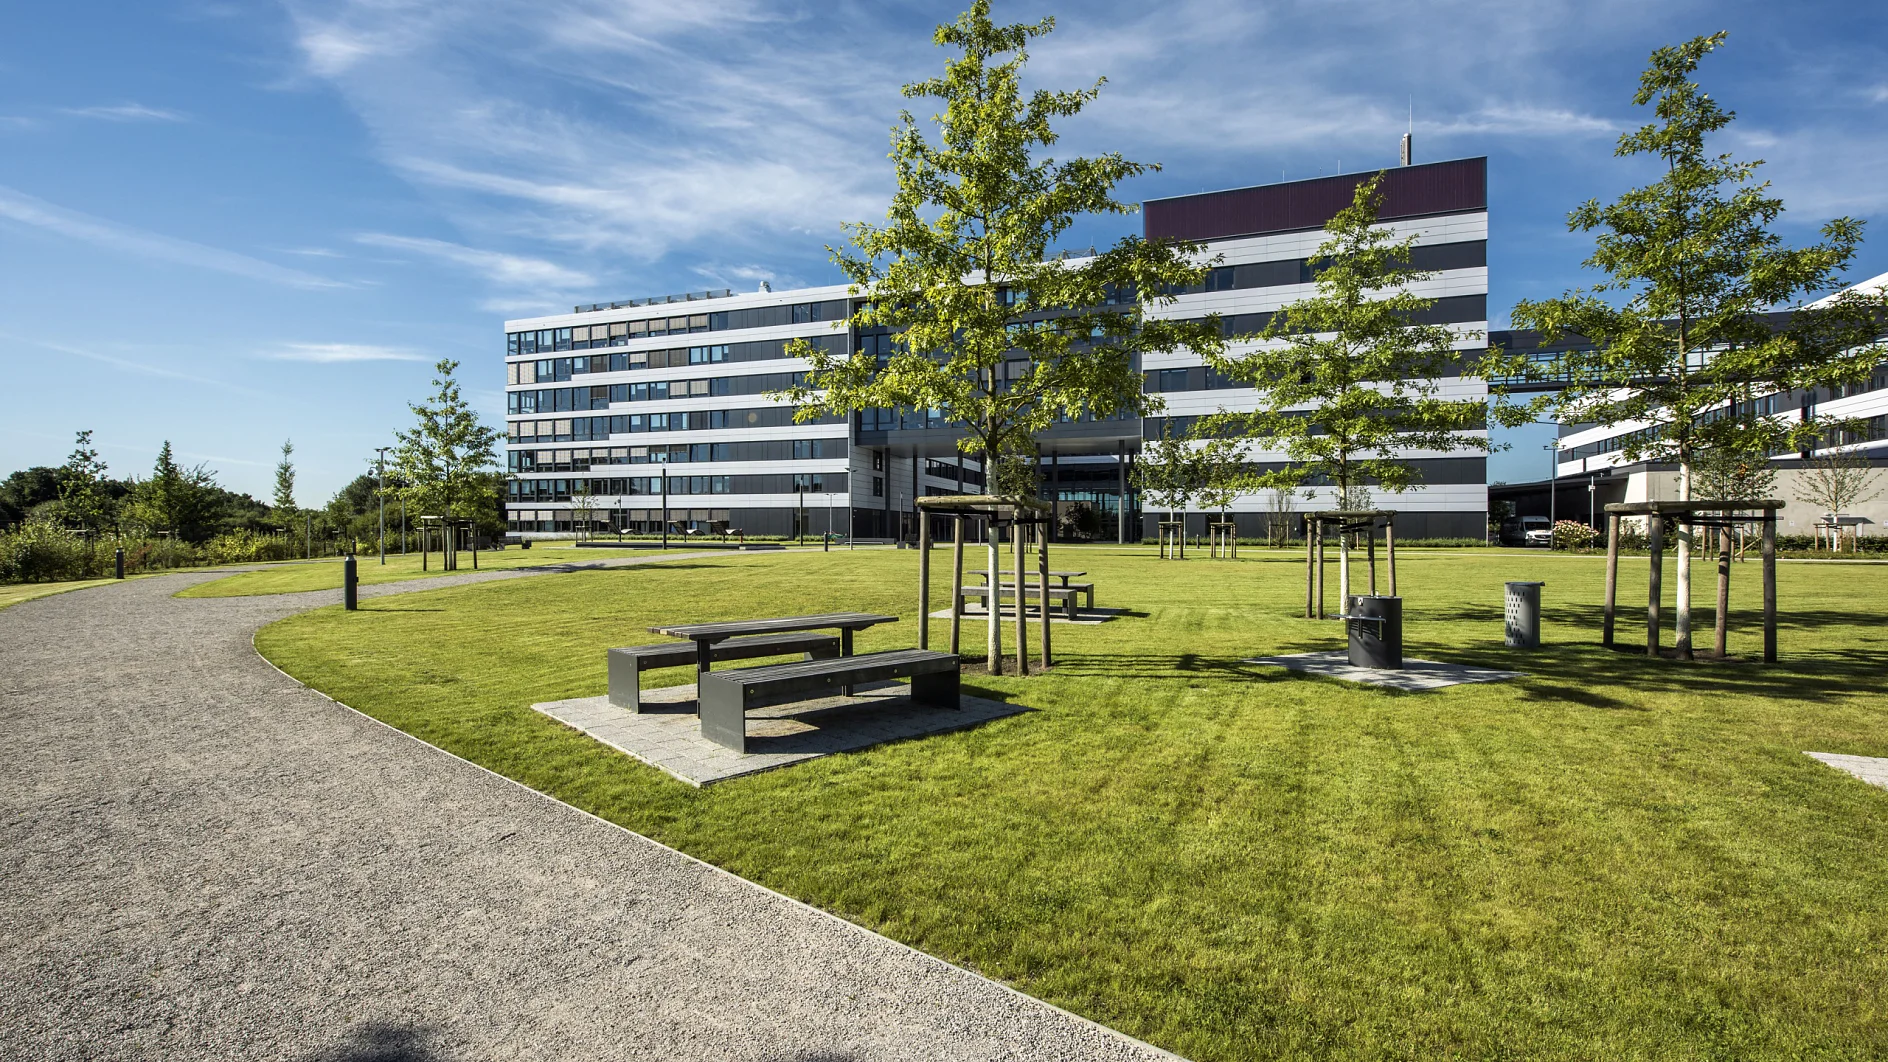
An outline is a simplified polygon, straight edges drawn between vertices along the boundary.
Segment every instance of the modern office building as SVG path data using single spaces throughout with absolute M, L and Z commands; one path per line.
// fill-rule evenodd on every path
M 807 369 L 803 360 L 785 358 L 786 343 L 800 337 L 830 349 L 881 353 L 891 337 L 847 328 L 852 305 L 842 285 L 785 292 L 708 292 L 580 307 L 571 314 L 507 322 L 508 513 L 511 530 L 524 535 L 568 533 L 577 520 L 634 531 L 657 531 L 663 519 L 697 529 L 727 526 L 755 534 L 837 531 L 865 539 L 912 536 L 917 495 L 981 491 L 981 469 L 955 449 L 960 430 L 921 411 L 872 410 L 850 418 L 795 424 L 791 408 L 769 396 Z M 1157 200 L 1144 207 L 1144 235 L 1198 240 L 1221 259 L 1204 285 L 1153 311 L 1167 317 L 1220 313 L 1233 333 L 1257 330 L 1271 312 L 1314 291 L 1309 263 L 1329 218 L 1348 204 L 1362 173 Z M 1139 367 L 1167 407 L 1159 416 L 1062 423 L 1039 436 L 1044 496 L 1061 505 L 1090 507 L 1101 535 L 1139 539 L 1160 515 L 1141 512 L 1127 473 L 1144 439 L 1158 438 L 1165 419 L 1252 408 L 1258 395 L 1221 378 L 1193 355 L 1167 355 Z M 1453 325 L 1464 350 L 1480 349 L 1486 324 L 1486 165 L 1481 158 L 1391 169 L 1385 183 L 1384 223 L 1418 239 L 1414 265 L 1438 274 L 1413 290 L 1438 301 L 1423 322 Z M 1486 525 L 1485 463 L 1481 454 L 1415 454 L 1421 486 L 1378 502 L 1400 510 L 1399 529 L 1408 536 L 1478 536 Z M 1243 534 L 1262 534 L 1268 501 L 1248 496 L 1233 506 Z M 1438 382 L 1448 397 L 1482 397 L 1481 383 L 1453 378 Z M 1329 507 L 1328 489 L 1315 487 L 1297 508 Z M 1254 453 L 1257 462 L 1279 461 L 1281 455 Z
M 1513 504 L 1516 516 L 1546 516 L 1598 525 L 1604 505 L 1616 502 L 1678 499 L 1678 467 L 1671 462 L 1627 461 L 1621 452 L 1627 440 L 1654 429 L 1650 420 L 1607 426 L 1561 424 L 1556 444 L 1542 454 L 1542 479 L 1535 482 L 1497 485 L 1492 494 Z M 1841 516 L 1855 518 L 1861 536 L 1878 535 L 1888 523 L 1888 364 L 1882 364 L 1866 378 L 1835 388 L 1754 396 L 1752 412 L 1764 416 L 1799 418 L 1809 414 L 1854 425 L 1834 433 L 1817 449 L 1772 457 L 1776 478 L 1775 496 L 1789 504 L 1779 513 L 1779 531 L 1785 534 L 1809 534 L 1828 514 L 1801 499 L 1804 468 L 1812 458 L 1843 451 L 1882 470 L 1875 475 L 1881 491 Z M 1552 346 L 1543 345 L 1538 334 L 1524 331 L 1497 332 L 1490 338 L 1504 348 L 1545 361 L 1558 351 L 1581 348 L 1578 337 Z M 1879 291 L 1888 285 L 1888 273 L 1854 286 L 1860 290 Z M 1787 324 L 1788 313 L 1771 314 L 1776 326 Z M 1551 390 L 1553 380 L 1536 385 Z

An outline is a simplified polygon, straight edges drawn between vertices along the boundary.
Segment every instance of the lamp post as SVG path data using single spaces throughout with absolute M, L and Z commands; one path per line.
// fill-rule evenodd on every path
M 1550 550 L 1554 548 L 1554 529 L 1557 519 L 1557 478 L 1558 456 L 1558 441 L 1543 445 L 1544 450 L 1548 451 L 1550 455 L 1550 486 L 1549 497 L 1550 507 L 1549 546 Z
M 1590 476 L 1587 487 L 1589 498 L 1589 526 L 1597 530 L 1598 526 L 1596 522 L 1596 476 Z
M 391 447 L 377 447 L 378 538 L 379 542 L 379 562 L 383 567 L 386 563 L 384 493 L 384 455 Z

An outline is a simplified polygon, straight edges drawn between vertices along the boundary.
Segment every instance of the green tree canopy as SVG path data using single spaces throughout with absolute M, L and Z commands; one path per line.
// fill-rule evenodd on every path
M 1486 406 L 1482 400 L 1442 398 L 1438 383 L 1456 359 L 1457 331 L 1447 326 L 1410 323 L 1435 301 L 1411 293 L 1408 286 L 1435 276 L 1409 266 L 1415 236 L 1400 239 L 1377 221 L 1383 199 L 1380 174 L 1358 185 L 1351 205 L 1335 215 L 1313 260 L 1317 293 L 1280 309 L 1254 338 L 1261 343 L 1244 351 L 1210 351 L 1207 359 L 1218 371 L 1260 390 L 1259 408 L 1250 412 L 1222 412 L 1207 420 L 1207 431 L 1244 437 L 1290 456 L 1290 467 L 1262 478 L 1265 486 L 1290 488 L 1308 480 L 1332 484 L 1340 499 L 1358 497 L 1367 481 L 1395 493 L 1414 487 L 1418 476 L 1406 451 L 1489 450 L 1487 436 L 1473 433 L 1485 426 Z
M 113 523 L 115 507 L 105 464 L 92 444 L 92 430 L 76 432 L 75 448 L 59 471 L 59 495 L 65 518 L 87 531 L 96 533 L 105 529 Z
M 1055 21 L 999 26 L 990 21 L 988 0 L 979 0 L 954 23 L 937 28 L 934 43 L 957 51 L 940 77 L 905 86 L 905 97 L 939 100 L 935 143 L 908 111 L 893 132 L 891 153 L 897 186 L 885 223 L 846 225 L 851 248 L 831 251 L 856 293 L 869 295 L 851 318 L 857 328 L 888 328 L 897 341 L 894 352 L 836 354 L 800 341 L 788 351 L 811 364 L 804 384 L 787 392 L 805 418 L 877 408 L 926 410 L 965 429 L 959 447 L 994 468 L 1003 454 L 1035 454 L 1034 436 L 1061 419 L 1139 414 L 1148 405 L 1137 363 L 1142 354 L 1186 348 L 1215 349 L 1222 343 L 1218 322 L 1157 320 L 1144 316 L 1143 305 L 1172 302 L 1168 292 L 1200 281 L 1204 269 L 1192 244 L 1124 239 L 1098 255 L 1071 260 L 1054 257 L 1053 245 L 1082 214 L 1127 214 L 1138 208 L 1113 196 L 1119 181 L 1158 168 L 1111 153 L 1092 158 L 1038 158 L 1058 142 L 1054 121 L 1075 116 L 1098 95 L 1105 78 L 1086 90 L 1022 92 L 1027 42 L 1051 32 Z
M 294 449 L 291 440 L 285 440 L 281 448 L 281 459 L 275 469 L 273 507 L 278 518 L 285 518 L 293 515 L 297 510 L 294 494 L 295 478 L 295 468 L 291 460 Z
M 417 514 L 490 518 L 492 468 L 497 464 L 496 449 L 499 431 L 483 424 L 463 398 L 454 374 L 460 363 L 443 359 L 435 366 L 434 393 L 426 403 L 408 404 L 417 421 L 412 429 L 395 433 L 399 444 L 392 454 L 393 473 L 401 483 L 398 493 Z
M 1747 457 L 1810 447 L 1832 424 L 1814 416 L 1776 418 L 1752 403 L 1773 393 L 1839 384 L 1865 377 L 1884 354 L 1877 337 L 1885 299 L 1852 291 L 1805 306 L 1804 298 L 1838 290 L 1861 241 L 1862 222 L 1844 216 L 1822 226 L 1822 243 L 1790 249 L 1771 230 L 1784 204 L 1755 175 L 1762 161 L 1741 161 L 1706 146 L 1735 118 L 1692 79 L 1704 56 L 1724 45 L 1724 32 L 1654 51 L 1632 102 L 1653 108 L 1655 120 L 1621 136 L 1615 156 L 1648 156 L 1660 165 L 1662 177 L 1605 205 L 1591 199 L 1569 214 L 1570 230 L 1595 233 L 1595 250 L 1584 263 L 1606 279 L 1554 299 L 1518 302 L 1511 316 L 1515 327 L 1537 329 L 1546 343 L 1584 336 L 1592 348 L 1569 350 L 1536 367 L 1496 351 L 1490 358 L 1497 374 L 1558 376 L 1565 389 L 1528 407 L 1550 409 L 1561 422 L 1637 427 L 1621 439 L 1622 458 L 1677 463 L 1680 500 L 1692 500 L 1699 456 L 1709 448 Z M 1676 611 L 1678 652 L 1690 656 L 1690 536 L 1679 536 Z M 1794 307 L 1781 329 L 1767 315 Z
M 203 463 L 187 469 L 176 462 L 170 441 L 165 439 L 155 461 L 151 477 L 137 484 L 130 509 L 131 518 L 151 530 L 168 532 L 186 541 L 198 542 L 208 538 L 216 529 L 213 522 L 221 495 L 227 494 L 216 483 L 214 474 Z

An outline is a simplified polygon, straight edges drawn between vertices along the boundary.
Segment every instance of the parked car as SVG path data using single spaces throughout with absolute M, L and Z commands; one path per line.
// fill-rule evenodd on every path
M 1547 516 L 1521 516 L 1520 521 L 1525 546 L 1551 548 L 1553 537 L 1552 524 Z

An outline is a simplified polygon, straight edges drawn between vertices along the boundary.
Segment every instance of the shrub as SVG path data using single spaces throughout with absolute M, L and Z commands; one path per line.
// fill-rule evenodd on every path
M 1554 525 L 1552 537 L 1554 549 L 1577 551 L 1586 551 L 1592 549 L 1600 536 L 1597 530 L 1577 521 L 1561 520 Z
M 0 534 L 0 582 L 35 582 L 73 580 L 88 577 L 94 550 L 82 539 L 46 520 L 29 520 L 15 531 Z
M 294 547 L 290 542 L 279 537 L 258 534 L 248 530 L 238 530 L 216 536 L 201 548 L 201 561 L 207 565 L 287 560 L 294 557 Z

